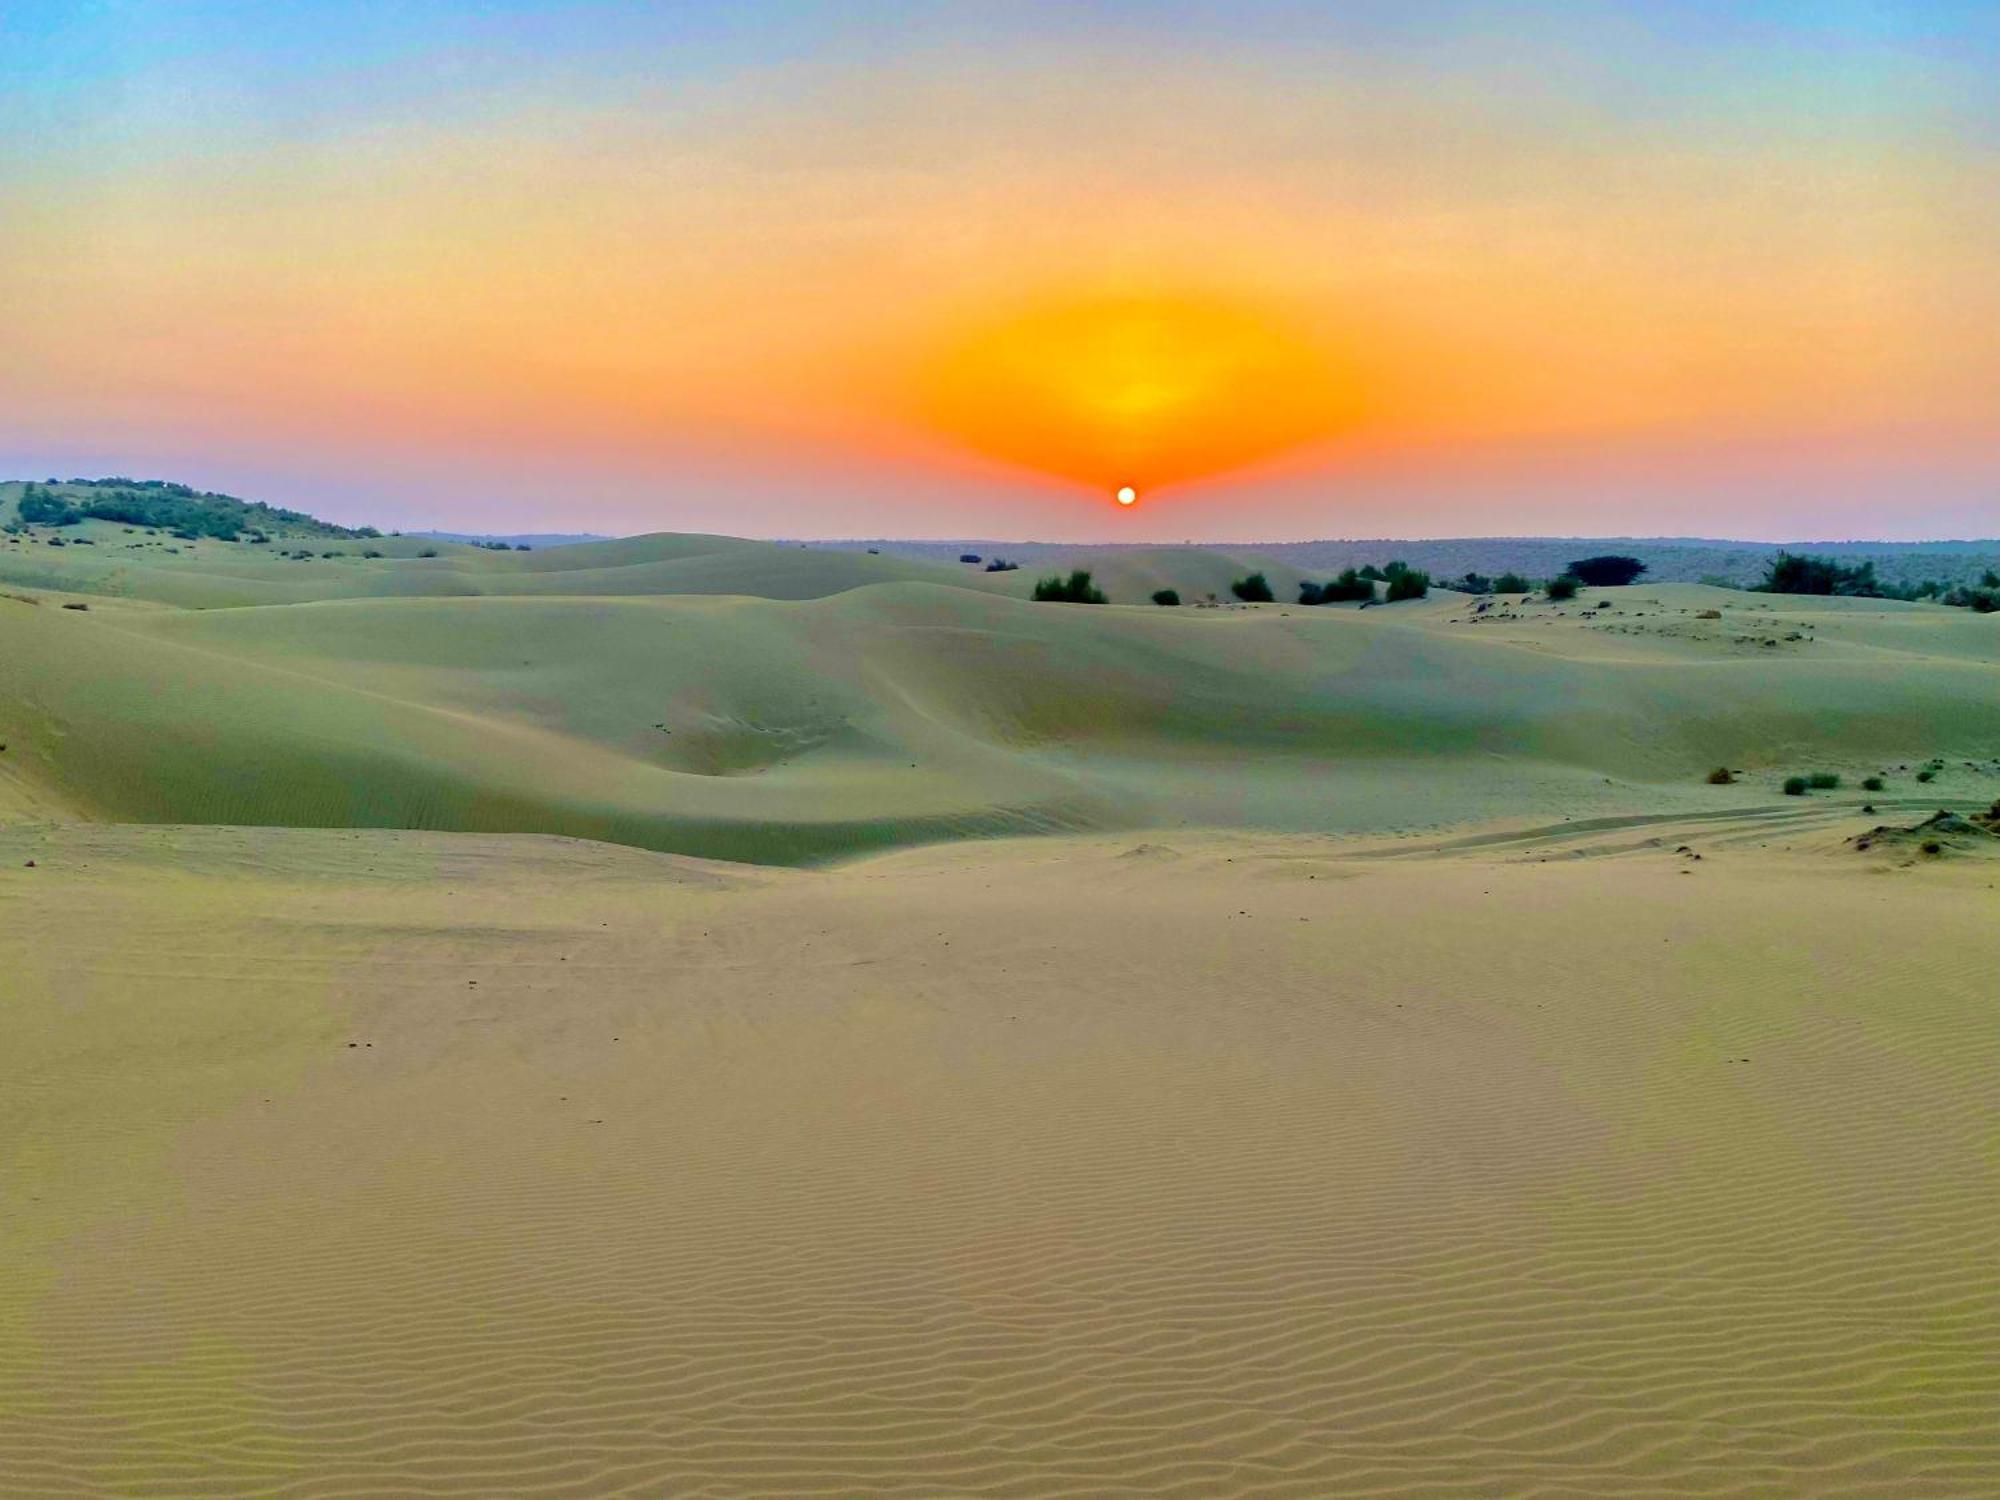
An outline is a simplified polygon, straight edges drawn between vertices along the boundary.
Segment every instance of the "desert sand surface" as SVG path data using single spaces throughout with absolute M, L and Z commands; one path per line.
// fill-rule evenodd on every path
M 1991 1275 L 2000 1208 L 1993 1036 L 2000 860 L 1857 852 L 1854 803 L 1815 798 L 1748 812 L 1386 839 L 1212 833 L 961 842 L 810 869 L 749 868 L 553 837 L 15 822 L 0 832 L 0 1083 L 6 1215 L 0 1241 L 0 1491 L 12 1495 L 1984 1495 L 2000 1490 L 2000 1315 Z
M 1999 1155 L 1999 839 L 1976 819 L 2000 797 L 2000 618 L 1935 606 L 1642 584 L 1559 604 L 1451 596 L 1373 608 L 1089 608 L 1028 602 L 1020 574 L 672 536 L 503 556 L 468 548 L 282 563 L 212 543 L 125 563 L 73 546 L 0 561 L 0 1495 L 1980 1496 L 2000 1492 Z M 1226 555 L 1128 558 L 1128 587 L 1229 572 Z M 1790 797 L 1783 778 L 1814 770 L 1842 784 Z

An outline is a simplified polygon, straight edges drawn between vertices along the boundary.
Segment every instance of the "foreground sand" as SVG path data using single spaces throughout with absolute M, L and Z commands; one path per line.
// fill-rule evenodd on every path
M 554 838 L 57 824 L 0 831 L 0 1493 L 150 1495 L 1984 1495 L 2000 1492 L 1998 864 L 1970 858 L 1906 864 L 1842 849 L 1856 809 L 1813 805 L 1426 844 L 1178 835 L 955 845 L 814 871 L 749 870 Z

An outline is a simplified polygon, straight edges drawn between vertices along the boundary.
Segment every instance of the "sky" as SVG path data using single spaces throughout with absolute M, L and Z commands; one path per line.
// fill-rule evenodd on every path
M 0 478 L 116 474 L 170 478 L 385 528 L 1178 541 L 1546 534 L 1908 539 L 2000 533 L 2000 5 L 1781 0 L 1063 3 L 446 3 L 442 0 L 0 0 Z

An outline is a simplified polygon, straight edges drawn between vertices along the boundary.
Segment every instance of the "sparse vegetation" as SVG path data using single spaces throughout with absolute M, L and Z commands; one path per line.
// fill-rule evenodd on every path
M 1718 766 L 1708 773 L 1706 780 L 1709 785 L 1727 785 L 1734 784 L 1737 779 L 1732 771 L 1727 766 Z
M 1427 595 L 1431 582 L 1429 573 L 1405 567 L 1388 575 L 1386 597 L 1388 602 L 1422 598 Z
M 1884 778 L 1879 775 L 1871 775 L 1863 778 L 1861 785 L 1865 791 L 1876 792 L 1884 790 L 1886 784 Z
M 1238 600 L 1251 603 L 1274 602 L 1274 594 L 1264 573 L 1257 571 L 1230 583 L 1231 591 Z
M 1349 567 L 1325 584 L 1320 586 L 1317 603 L 1326 604 L 1342 602 L 1371 601 L 1375 598 L 1375 584 L 1356 569 Z
M 1935 780 L 1936 771 L 1929 767 L 1925 767 L 1916 772 L 1916 780 L 1921 783 L 1929 783 Z
M 246 531 L 270 529 L 328 537 L 373 538 L 380 534 L 374 527 L 346 528 L 332 525 L 309 515 L 165 481 L 114 477 L 99 479 L 73 479 L 44 486 L 26 485 L 21 502 L 22 518 L 32 522 L 47 516 L 45 524 L 68 525 L 82 519 L 95 519 L 172 533 L 181 540 L 217 539 L 234 541 Z
M 1630 585 L 1647 571 L 1647 564 L 1640 559 L 1623 555 L 1607 554 L 1576 560 L 1569 563 L 1566 572 L 1584 585 L 1598 587 L 1613 587 Z
M 1569 575 L 1563 575 L 1547 581 L 1544 589 L 1550 601 L 1561 602 L 1575 599 L 1580 587 L 1579 580 Z
M 985 572 L 994 573 L 1019 570 L 1019 563 L 1002 559 L 996 557 L 985 564 Z
M 1178 606 L 1183 602 L 1176 589 L 1168 588 L 1163 588 L 1152 593 L 1151 600 L 1157 606 L 1169 607 Z
M 1493 579 L 1492 592 L 1499 594 L 1515 594 L 1526 595 L 1532 591 L 1532 584 L 1525 576 L 1514 572 L 1506 572 Z
M 1785 795 L 1792 796 L 1804 796 L 1808 788 L 1807 778 L 1801 775 L 1793 775 L 1786 778 L 1782 788 Z
M 1038 580 L 1034 587 L 1033 598 L 1040 602 L 1061 602 L 1085 604 L 1103 604 L 1108 602 L 1107 597 L 1094 585 L 1090 571 L 1076 568 L 1066 579 L 1057 574 Z
M 1824 771 L 1817 771 L 1807 774 L 1807 785 L 1814 790 L 1825 790 L 1837 788 L 1841 783 L 1841 778 L 1838 774 Z
M 1847 567 L 1830 559 L 1780 551 L 1769 563 L 1764 581 L 1754 586 L 1757 592 L 1820 596 L 1883 597 L 1883 591 L 1876 577 L 1873 560 Z

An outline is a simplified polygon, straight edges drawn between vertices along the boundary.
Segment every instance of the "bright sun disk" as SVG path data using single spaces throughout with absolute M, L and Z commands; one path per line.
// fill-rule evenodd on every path
M 1116 500 L 1120 505 L 1129 507 L 1135 503 L 1137 498 L 1137 492 L 1133 487 L 1128 485 L 1120 488 L 1116 493 Z

